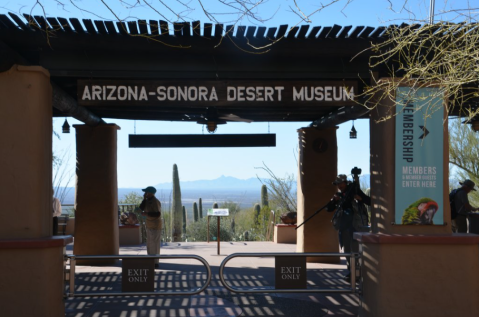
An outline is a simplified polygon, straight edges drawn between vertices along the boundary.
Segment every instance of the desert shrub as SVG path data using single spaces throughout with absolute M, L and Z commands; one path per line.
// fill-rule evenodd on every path
M 189 224 L 187 228 L 187 233 L 188 241 L 207 241 L 207 217 L 200 219 L 196 222 Z M 230 221 L 225 221 L 229 218 L 226 217 L 221 219 L 220 228 L 220 241 L 232 241 L 233 235 L 231 230 Z M 217 233 L 217 221 L 216 217 L 210 217 L 210 241 L 215 241 Z

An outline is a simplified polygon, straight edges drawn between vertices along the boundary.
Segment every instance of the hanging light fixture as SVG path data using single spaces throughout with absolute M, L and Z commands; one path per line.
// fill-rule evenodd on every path
M 350 132 L 350 139 L 356 139 L 357 137 L 357 132 L 354 126 L 354 121 L 353 119 L 353 124 L 352 128 Z
M 70 126 L 67 121 L 67 118 L 65 118 L 65 121 L 62 127 L 62 133 L 70 133 Z
M 198 124 L 202 124 L 206 125 L 206 128 L 209 133 L 215 133 L 217 129 L 217 126 L 221 124 L 226 124 L 226 120 L 220 119 L 217 112 L 216 108 L 207 108 L 207 112 L 202 118 L 197 121 Z
M 206 125 L 207 129 L 207 130 L 209 133 L 213 133 L 216 132 L 217 126 L 216 122 L 212 121 L 208 121 Z

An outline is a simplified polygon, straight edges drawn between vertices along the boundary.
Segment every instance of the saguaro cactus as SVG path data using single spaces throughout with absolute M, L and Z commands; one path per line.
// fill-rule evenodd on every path
M 172 241 L 177 242 L 181 241 L 182 233 L 182 211 L 181 194 L 179 177 L 177 165 L 175 163 L 173 166 L 173 187 L 172 194 L 173 198 L 172 205 Z
M 198 220 L 198 207 L 196 202 L 194 202 L 193 205 L 193 209 L 194 221 L 197 222 Z
M 231 230 L 234 236 L 235 232 L 235 217 L 233 216 L 231 223 Z
M 199 218 L 202 219 L 203 217 L 202 201 L 202 198 L 199 198 Z
M 261 210 L 261 208 L 259 204 L 257 202 L 254 206 L 254 220 L 256 224 L 259 224 L 259 218 Z
M 213 207 L 214 209 L 219 208 L 218 205 L 218 204 L 216 201 L 213 205 Z
M 264 208 L 265 206 L 269 206 L 268 198 L 268 194 L 266 185 L 263 184 L 261 188 L 261 208 Z
M 186 234 L 187 215 L 186 208 L 185 206 L 182 206 L 182 214 L 183 232 Z

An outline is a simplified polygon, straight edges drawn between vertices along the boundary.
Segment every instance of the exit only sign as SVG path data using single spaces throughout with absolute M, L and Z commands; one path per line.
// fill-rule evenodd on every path
M 122 292 L 154 292 L 154 259 L 122 259 Z
M 275 257 L 275 289 L 307 289 L 306 258 L 307 257 Z

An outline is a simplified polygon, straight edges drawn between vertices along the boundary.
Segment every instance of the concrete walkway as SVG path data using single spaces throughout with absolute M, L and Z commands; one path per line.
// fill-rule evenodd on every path
M 181 242 L 162 245 L 161 255 L 182 255 L 187 254 L 200 256 L 208 262 L 212 271 L 212 279 L 207 289 L 198 295 L 186 296 L 142 296 L 78 297 L 65 299 L 66 317 L 91 317 L 176 316 L 299 316 L 356 316 L 360 302 L 358 296 L 354 294 L 314 293 L 233 293 L 224 288 L 219 278 L 219 266 L 226 256 L 235 253 L 258 253 L 295 252 L 296 246 L 292 244 L 278 244 L 270 242 L 221 242 L 219 256 L 216 242 Z M 236 258 L 229 261 L 224 271 L 225 279 L 231 286 L 241 288 L 265 288 L 274 289 L 274 258 L 264 257 Z M 155 273 L 156 290 L 177 290 L 187 291 L 200 288 L 206 279 L 206 270 L 200 261 L 187 259 L 176 259 L 166 260 L 160 259 L 160 269 Z M 88 292 L 121 292 L 121 260 L 115 266 L 77 266 L 75 278 L 76 282 L 75 293 Z M 308 288 L 326 288 L 337 289 L 346 288 L 350 285 L 341 279 L 347 269 L 343 258 L 340 264 L 307 263 Z M 120 255 L 146 255 L 146 245 L 124 246 L 120 248 Z M 68 254 L 73 253 L 71 244 L 67 249 Z

